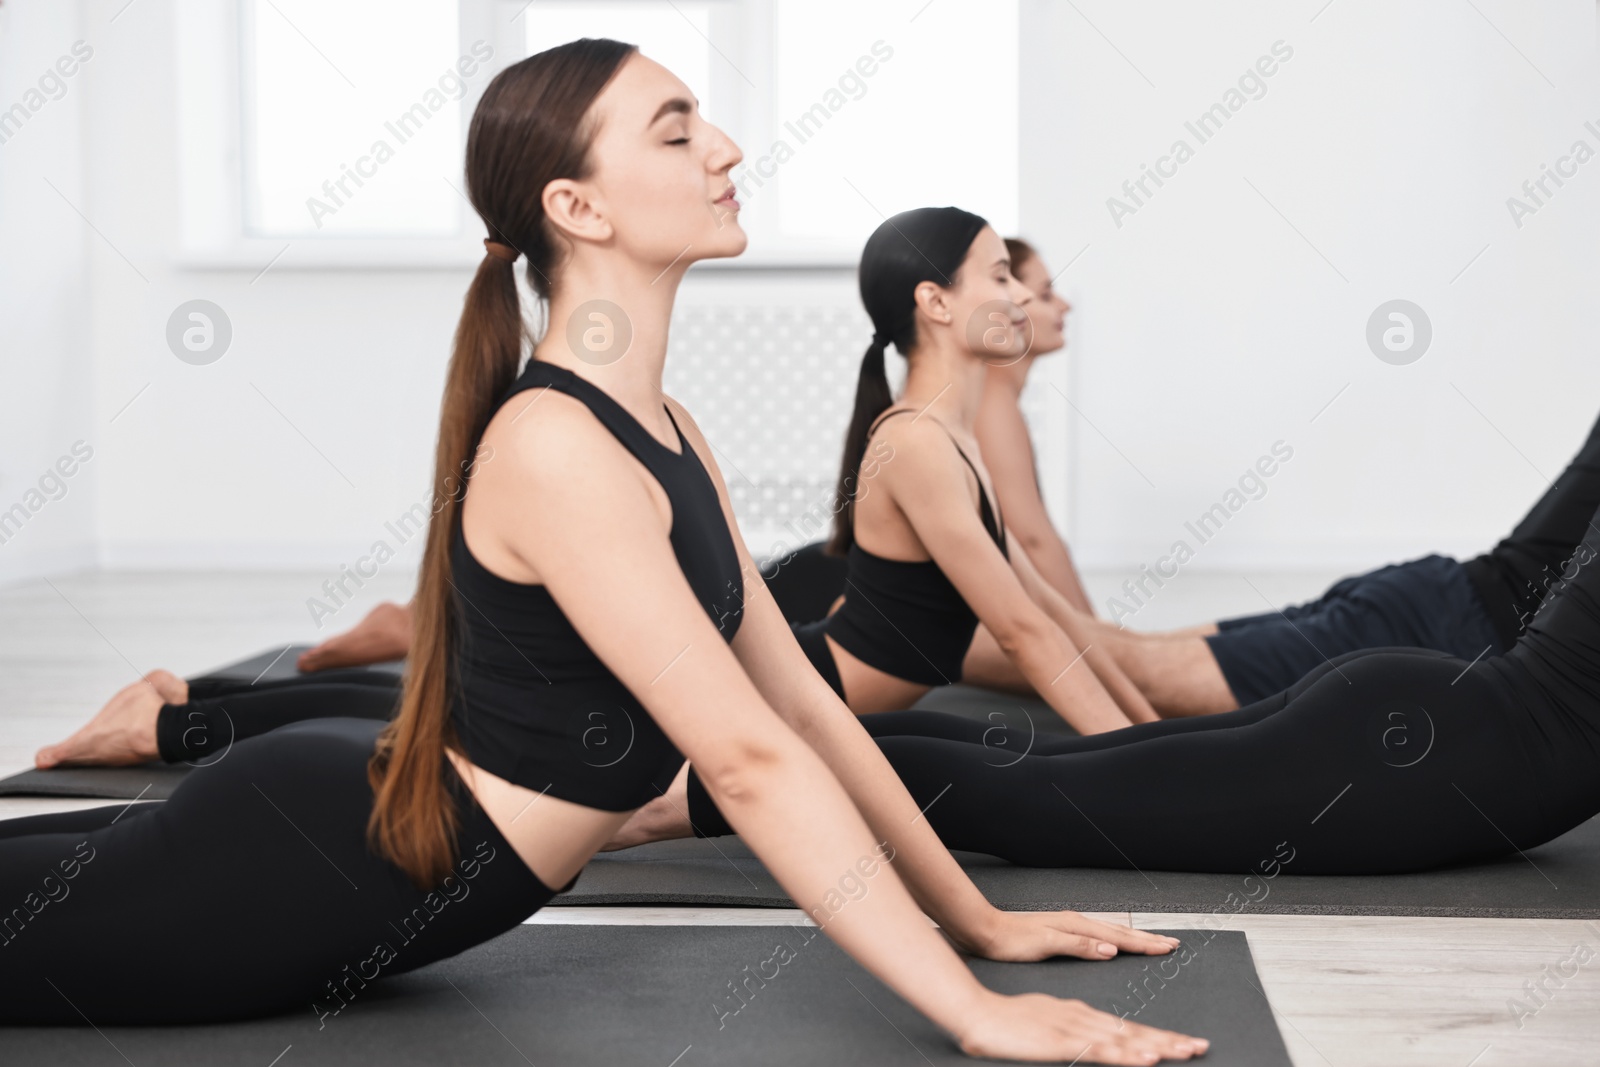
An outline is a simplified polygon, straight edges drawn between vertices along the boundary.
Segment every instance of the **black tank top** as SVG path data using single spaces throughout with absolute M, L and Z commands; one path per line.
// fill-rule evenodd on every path
M 632 810 L 666 790 L 684 759 L 637 699 L 589 648 L 543 585 L 512 582 L 489 572 L 470 552 L 462 534 L 459 513 L 451 547 L 458 633 L 461 637 L 453 678 L 451 717 L 462 750 L 474 764 L 513 783 L 568 801 L 610 811 Z M 607 393 L 571 370 L 532 359 L 504 399 L 531 388 L 552 387 L 579 399 L 661 484 L 672 505 L 670 541 L 684 576 L 725 640 L 732 641 L 742 619 L 743 584 L 739 561 L 713 482 L 679 429 L 680 455 L 665 447 Z
M 841 647 L 871 667 L 911 682 L 932 687 L 960 680 L 963 662 L 976 630 L 978 618 L 935 561 L 899 561 L 878 557 L 853 542 L 845 557 L 848 567 L 844 602 L 828 620 L 825 632 Z M 1008 558 L 1003 520 L 993 510 L 975 466 L 957 444 L 956 449 L 978 480 L 981 520 L 1002 553 Z M 869 430 L 868 437 L 885 418 L 909 409 L 901 408 L 881 414 Z

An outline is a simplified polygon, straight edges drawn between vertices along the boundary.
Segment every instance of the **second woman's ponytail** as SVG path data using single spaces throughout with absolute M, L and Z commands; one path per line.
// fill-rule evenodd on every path
M 842 462 L 836 490 L 836 508 L 833 532 L 825 550 L 830 554 L 843 556 L 854 542 L 854 509 L 858 486 L 860 466 L 865 453 L 869 429 L 876 418 L 892 405 L 893 399 L 886 372 L 884 352 L 889 338 L 883 331 L 877 330 L 861 361 L 852 416 L 845 438 Z

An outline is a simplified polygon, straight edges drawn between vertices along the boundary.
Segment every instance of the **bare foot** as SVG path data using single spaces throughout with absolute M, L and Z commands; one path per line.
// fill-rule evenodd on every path
M 404 658 L 408 654 L 412 637 L 412 614 L 410 606 L 384 602 L 376 606 L 351 630 L 330 638 L 299 656 L 296 663 L 300 671 L 309 672 L 342 667 L 360 666 Z
M 64 742 L 40 749 L 35 758 L 36 767 L 43 769 L 64 765 L 89 765 L 118 766 L 139 764 L 159 758 L 156 736 L 156 717 L 163 704 L 187 702 L 187 683 L 166 671 L 156 671 L 121 690 L 86 724 Z
M 144 680 L 152 685 L 161 696 L 166 704 L 180 705 L 189 701 L 189 686 L 186 680 L 164 669 L 156 669 L 146 674 Z
M 648 802 L 636 811 L 633 815 L 599 851 L 613 851 L 656 841 L 694 836 L 687 812 L 687 792 L 670 789 L 668 793 Z

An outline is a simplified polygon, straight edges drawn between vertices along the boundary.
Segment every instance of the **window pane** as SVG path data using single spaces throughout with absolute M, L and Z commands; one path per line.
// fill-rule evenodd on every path
M 609 38 L 640 46 L 640 51 L 681 78 L 699 101 L 702 115 L 717 115 L 711 100 L 710 4 L 681 2 L 664 3 L 659 0 L 535 0 L 521 16 L 526 22 L 526 37 L 529 55 L 582 37 Z
M 487 76 L 480 55 L 469 79 L 460 77 L 455 65 L 461 56 L 456 0 L 392 0 L 382 5 L 353 0 L 259 0 L 246 5 L 245 154 L 245 227 L 251 234 L 271 236 L 450 236 L 458 233 L 463 202 L 445 178 L 459 187 L 463 145 L 460 100 L 469 85 L 481 85 Z
M 953 204 L 984 215 L 1003 234 L 1015 231 L 1017 217 L 1018 99 L 1018 26 L 1015 0 L 940 0 L 866 4 L 856 0 L 776 0 L 777 136 L 793 154 L 776 169 L 778 230 L 785 241 L 858 249 L 884 216 L 914 207 Z M 747 165 L 772 152 L 747 150 Z

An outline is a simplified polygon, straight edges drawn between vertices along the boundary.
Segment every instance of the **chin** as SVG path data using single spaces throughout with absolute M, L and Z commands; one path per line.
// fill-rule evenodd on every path
M 749 237 L 738 225 L 736 220 L 728 220 L 705 245 L 708 250 L 703 258 L 726 258 L 741 255 L 749 245 Z

